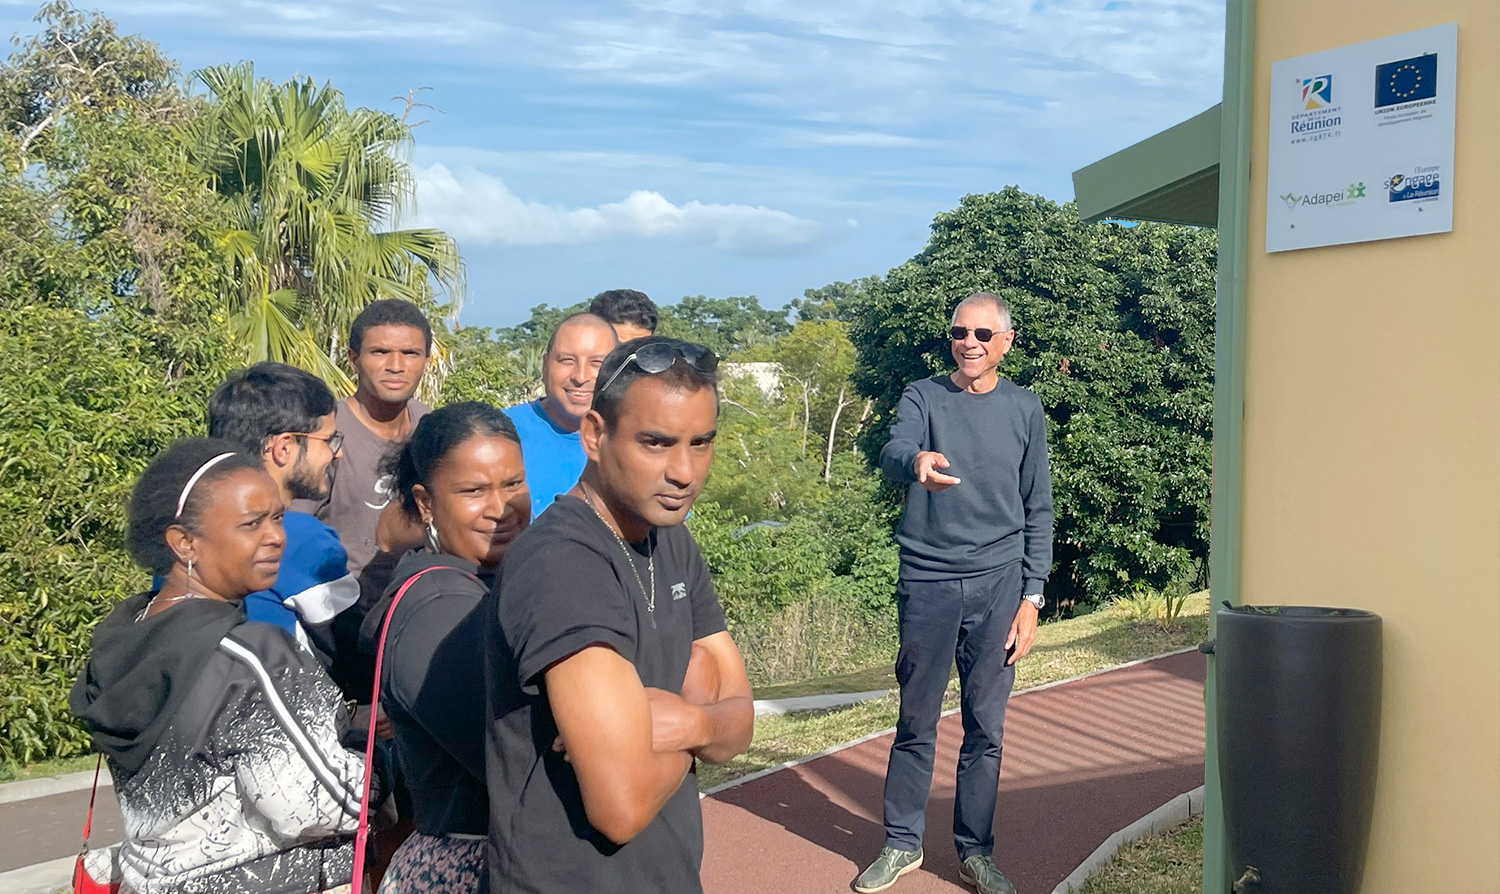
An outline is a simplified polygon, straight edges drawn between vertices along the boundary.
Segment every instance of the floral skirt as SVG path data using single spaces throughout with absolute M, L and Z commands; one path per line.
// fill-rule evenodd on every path
M 437 894 L 444 891 L 453 894 L 475 894 L 482 890 L 487 869 L 486 842 L 482 839 L 430 836 L 417 832 L 410 835 L 394 854 L 379 889 L 379 894 Z

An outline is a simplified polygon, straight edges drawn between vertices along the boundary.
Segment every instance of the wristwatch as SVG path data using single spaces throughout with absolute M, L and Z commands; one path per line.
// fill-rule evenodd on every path
M 1023 595 L 1023 599 L 1031 604 L 1035 609 L 1039 611 L 1044 607 L 1045 603 L 1044 595 L 1040 593 Z

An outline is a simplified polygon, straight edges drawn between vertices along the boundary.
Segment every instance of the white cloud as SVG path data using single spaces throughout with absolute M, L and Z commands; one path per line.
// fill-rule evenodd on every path
M 763 206 L 693 202 L 677 205 L 655 191 L 637 190 L 623 200 L 594 207 L 571 208 L 526 200 L 515 195 L 500 179 L 469 167 L 453 171 L 441 164 L 414 168 L 417 190 L 417 208 L 414 225 L 439 227 L 465 243 L 507 246 L 549 245 L 636 239 L 670 239 L 705 244 L 732 255 L 781 256 L 802 253 L 820 238 L 823 229 L 817 223 Z
M 903 135 L 874 131 L 860 131 L 854 132 L 822 133 L 806 133 L 797 135 L 796 141 L 819 145 L 871 147 L 905 147 L 925 144 L 931 141 Z

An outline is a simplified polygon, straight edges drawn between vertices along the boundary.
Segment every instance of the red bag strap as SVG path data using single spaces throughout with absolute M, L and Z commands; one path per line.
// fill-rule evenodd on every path
M 88 808 L 82 831 L 82 848 L 81 853 L 87 853 L 88 843 L 91 833 L 92 818 L 100 773 L 102 766 L 102 754 L 100 754 L 96 763 L 96 770 Z
M 355 839 L 351 885 L 351 894 L 360 894 L 362 884 L 368 836 L 368 821 L 371 774 L 377 717 L 382 675 L 383 655 L 388 627 L 400 601 L 416 580 L 431 571 L 444 569 L 458 571 L 477 581 L 477 577 L 461 570 L 448 566 L 434 565 L 416 572 L 403 583 L 394 596 L 382 622 L 377 642 L 369 725 L 365 747 L 362 789 L 359 819 Z

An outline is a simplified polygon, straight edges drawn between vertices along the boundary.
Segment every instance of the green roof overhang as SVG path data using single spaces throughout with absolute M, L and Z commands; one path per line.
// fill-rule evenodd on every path
M 1085 224 L 1107 219 L 1130 219 L 1213 227 L 1218 224 L 1221 127 L 1221 106 L 1217 106 L 1073 173 L 1077 209 Z

